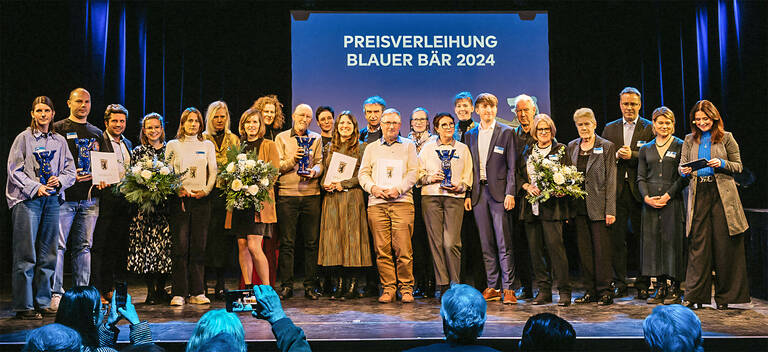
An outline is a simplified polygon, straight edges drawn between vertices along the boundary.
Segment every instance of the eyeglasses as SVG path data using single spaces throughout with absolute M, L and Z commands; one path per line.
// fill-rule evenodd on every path
M 551 129 L 547 127 L 548 128 L 539 128 L 538 127 L 537 132 L 546 133 L 551 133 Z
M 455 125 L 455 123 L 451 122 L 449 123 L 442 123 L 437 127 L 442 128 L 453 128 Z
M 388 121 L 386 122 L 381 122 L 382 125 L 386 125 L 390 126 L 393 125 L 397 125 L 401 123 L 399 122 Z
M 427 118 L 415 118 L 413 119 L 412 120 L 412 121 L 417 122 L 424 122 L 428 120 Z

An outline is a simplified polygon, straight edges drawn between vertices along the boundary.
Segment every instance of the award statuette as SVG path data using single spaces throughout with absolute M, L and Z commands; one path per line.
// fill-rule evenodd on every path
M 50 177 L 54 176 L 51 165 L 51 161 L 55 154 L 56 150 L 49 151 L 42 149 L 33 152 L 36 160 L 40 166 L 39 173 L 40 171 L 39 180 L 43 185 L 47 185 L 48 181 Z M 52 195 L 56 193 L 55 189 L 48 192 L 49 195 Z
M 90 174 L 90 151 L 92 151 L 97 139 L 91 138 L 78 138 L 74 140 L 78 150 L 78 154 L 77 167 L 81 171 L 78 171 L 78 175 L 82 176 Z
M 455 156 L 456 149 L 451 149 L 449 150 L 436 150 L 436 152 L 441 161 L 441 165 L 444 177 L 439 187 L 446 188 L 450 188 L 454 186 L 451 183 L 452 174 L 451 171 L 451 159 L 459 157 Z
M 303 148 L 304 154 L 302 158 L 298 162 L 298 169 L 297 174 L 303 176 L 307 176 L 311 174 L 311 171 L 309 170 L 310 156 L 312 152 L 310 148 L 316 139 L 317 138 L 305 136 L 295 136 L 297 143 L 298 147 Z

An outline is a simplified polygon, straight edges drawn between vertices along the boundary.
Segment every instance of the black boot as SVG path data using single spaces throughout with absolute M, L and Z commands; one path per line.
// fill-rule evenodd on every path
M 153 305 L 157 304 L 156 292 L 155 288 L 154 281 L 151 276 L 146 278 L 147 294 L 146 298 L 144 303 L 147 305 Z
M 424 293 L 424 298 L 435 297 L 436 285 L 434 277 L 430 277 L 427 281 Z
M 333 276 L 330 280 L 330 286 L 329 299 L 331 300 L 335 300 L 343 295 L 343 283 L 342 279 L 338 276 Z
M 681 304 L 682 297 L 682 293 L 679 287 L 681 283 L 674 280 L 672 280 L 669 286 L 667 294 L 662 303 L 666 305 L 675 304 Z
M 646 301 L 649 304 L 661 304 L 663 303 L 667 293 L 667 289 L 665 280 L 659 280 L 656 285 L 654 292 Z
M 351 276 L 347 281 L 347 288 L 346 286 L 344 297 L 347 299 L 353 299 L 358 297 L 358 280 L 356 276 Z

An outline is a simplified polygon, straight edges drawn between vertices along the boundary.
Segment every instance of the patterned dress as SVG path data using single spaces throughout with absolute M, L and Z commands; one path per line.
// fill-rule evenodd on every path
M 166 274 L 171 272 L 172 263 L 171 254 L 172 241 L 169 230 L 168 215 L 168 207 L 162 204 L 155 207 L 155 212 L 147 213 L 140 210 L 132 219 L 129 229 L 129 253 L 127 263 L 127 270 L 139 274 L 157 273 Z M 146 156 L 153 157 L 159 160 L 164 160 L 165 145 L 157 150 L 150 146 L 141 145 L 134 148 L 132 161 L 137 161 Z

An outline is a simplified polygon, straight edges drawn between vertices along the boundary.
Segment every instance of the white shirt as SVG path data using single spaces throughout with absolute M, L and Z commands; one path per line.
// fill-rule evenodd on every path
M 451 182 L 454 184 L 462 184 L 467 188 L 472 185 L 472 160 L 471 155 L 467 146 L 460 142 L 452 140 L 454 144 L 442 144 L 439 139 L 426 142 L 418 155 L 419 161 L 419 178 L 424 182 L 426 177 L 442 171 L 442 163 L 436 152 L 438 150 L 448 150 L 455 149 L 454 157 L 451 161 Z M 426 195 L 433 196 L 448 196 L 458 198 L 465 198 L 465 192 L 460 194 L 449 192 L 440 187 L 440 182 L 424 185 L 422 188 L 422 196 Z
M 624 145 L 627 145 L 631 147 L 632 136 L 633 136 L 636 125 L 638 118 L 637 116 L 633 121 L 629 122 L 626 119 L 622 118 L 623 124 L 623 129 Z
M 123 142 L 121 137 L 117 143 L 114 138 L 109 131 L 106 131 L 107 137 L 110 141 L 118 162 L 125 166 L 119 172 L 121 179 L 125 176 L 125 167 L 128 167 L 130 164 L 130 154 L 127 149 L 126 145 Z
M 490 147 L 491 138 L 496 124 L 494 119 L 491 124 L 488 128 L 483 128 L 481 123 L 478 127 L 478 144 L 480 175 L 480 180 L 487 180 L 486 173 L 486 163 Z

